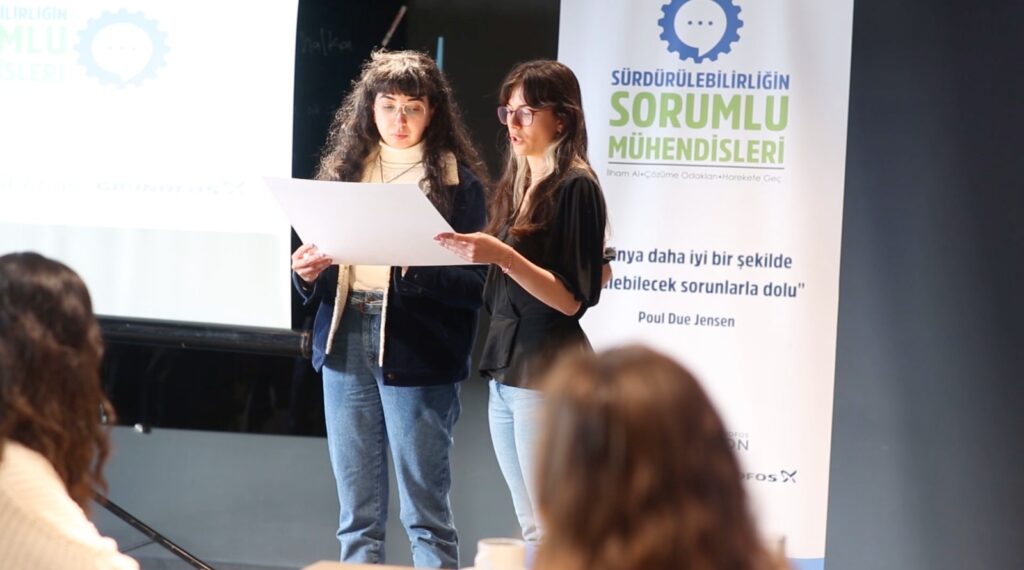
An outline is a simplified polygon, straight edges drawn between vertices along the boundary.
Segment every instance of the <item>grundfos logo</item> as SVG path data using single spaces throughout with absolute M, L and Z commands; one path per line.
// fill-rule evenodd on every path
M 769 472 L 765 473 L 755 472 L 748 472 L 743 474 L 743 479 L 747 481 L 752 481 L 762 483 L 774 483 L 793 484 L 797 483 L 797 470 L 790 471 L 783 469 L 776 472 Z
M 695 64 L 707 60 L 715 61 L 719 55 L 730 51 L 733 43 L 739 41 L 739 28 L 743 26 L 743 22 L 739 17 L 740 8 L 734 4 L 734 0 L 672 0 L 662 7 L 663 16 L 658 22 L 662 30 L 660 38 L 667 42 L 668 51 L 676 53 L 681 61 L 692 60 Z

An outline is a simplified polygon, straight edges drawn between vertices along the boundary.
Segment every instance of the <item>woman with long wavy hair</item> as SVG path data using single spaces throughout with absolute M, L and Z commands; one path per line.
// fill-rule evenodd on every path
M 413 562 L 419 567 L 458 568 L 458 541 L 449 498 L 454 425 L 460 413 L 458 383 L 467 376 L 484 278 L 483 266 L 422 267 L 338 266 L 310 243 L 293 253 L 294 284 L 307 304 L 318 303 L 313 336 L 313 366 L 322 371 L 329 450 L 341 509 L 337 534 L 343 562 L 383 563 L 388 496 L 387 450 L 396 466 L 402 521 L 412 545 Z M 419 184 L 431 202 L 457 231 L 473 232 L 483 227 L 486 217 L 481 161 L 470 141 L 447 80 L 429 57 L 417 52 L 375 52 L 335 116 L 316 178 L 351 182 Z M 387 228 L 390 220 L 380 219 L 381 226 Z
M 538 463 L 539 512 L 546 525 L 545 541 L 538 554 L 535 570 L 774 570 L 786 567 L 765 550 L 749 512 L 738 462 L 729 445 L 724 424 L 702 388 L 690 373 L 669 358 L 650 349 L 634 346 L 567 358 L 554 368 L 544 385 L 547 400 Z
M 535 383 L 555 357 L 565 350 L 589 350 L 589 343 L 578 321 L 586 311 L 598 302 L 605 270 L 603 255 L 607 221 L 603 192 L 587 158 L 587 136 L 579 84 L 571 69 L 556 61 L 540 60 L 516 65 L 504 80 L 499 95 L 498 120 L 507 127 L 509 146 L 504 173 L 492 196 L 489 225 L 483 233 L 438 235 L 441 244 L 470 261 L 492 264 L 484 292 L 484 304 L 490 316 L 490 327 L 479 364 L 481 376 L 490 380 L 489 423 L 497 460 L 510 490 L 524 539 L 529 543 L 538 543 L 543 533 L 535 515 L 536 499 L 533 479 L 538 415 L 543 401 Z
M 100 385 L 100 366 L 103 350 L 99 326 L 93 314 L 90 297 L 82 280 L 68 267 L 34 253 L 22 253 L 0 256 L 0 558 L 5 568 L 137 568 L 135 561 L 119 553 L 113 540 L 101 537 L 86 515 L 95 494 L 106 488 L 102 470 L 110 452 L 108 425 L 115 415 Z

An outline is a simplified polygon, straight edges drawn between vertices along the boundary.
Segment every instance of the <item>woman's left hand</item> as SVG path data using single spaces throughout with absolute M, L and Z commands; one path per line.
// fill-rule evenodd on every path
M 513 251 L 510 246 L 493 236 L 485 233 L 479 232 L 468 234 L 446 232 L 437 235 L 434 239 L 447 249 L 451 251 L 464 260 L 475 263 L 481 263 L 506 264 Z

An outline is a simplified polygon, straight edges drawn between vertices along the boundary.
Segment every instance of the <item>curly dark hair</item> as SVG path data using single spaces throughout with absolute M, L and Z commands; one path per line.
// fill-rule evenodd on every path
M 114 412 L 101 387 L 100 368 L 103 350 L 100 328 L 93 314 L 90 296 L 83 281 L 67 266 L 34 253 L 17 253 L 0 256 L 0 462 L 4 440 L 15 441 L 45 456 L 63 481 L 70 496 L 88 513 L 90 501 L 96 493 L 105 491 L 106 483 L 102 471 L 110 450 L 108 425 L 114 422 Z
M 781 567 L 762 543 L 748 509 L 738 461 L 729 446 L 724 424 L 707 396 L 693 376 L 672 359 L 646 348 L 633 345 L 595 355 L 578 354 L 565 358 L 552 371 L 545 382 L 547 404 L 538 468 L 538 503 L 546 534 L 538 557 L 537 570 L 655 570 L 683 568 L 698 570 L 762 570 Z
M 427 195 L 439 211 L 448 215 L 453 203 L 452 189 L 444 185 L 444 154 L 449 151 L 486 186 L 486 170 L 464 124 L 450 85 L 433 60 L 425 54 L 414 51 L 378 51 L 373 53 L 334 116 L 316 176 L 319 180 L 360 181 L 363 175 L 365 161 L 381 140 L 374 121 L 374 103 L 378 94 L 398 94 L 410 97 L 423 97 L 432 108 L 432 117 L 424 136 L 424 167 L 431 192 Z
M 556 213 L 557 203 L 557 192 L 563 181 L 575 171 L 581 170 L 596 181 L 596 177 L 587 157 L 588 139 L 582 104 L 581 86 L 572 70 L 560 62 L 551 60 L 535 60 L 516 65 L 505 78 L 499 92 L 499 105 L 507 105 L 516 89 L 521 88 L 523 97 L 527 105 L 535 109 L 550 108 L 563 125 L 562 133 L 549 150 L 548 157 L 550 172 L 532 191 L 528 210 L 520 214 L 513 225 L 512 217 L 525 191 L 531 184 L 529 169 L 524 158 L 515 156 L 507 147 L 505 165 L 502 176 L 497 183 L 490 204 L 488 225 L 484 231 L 495 236 L 508 225 L 510 234 L 521 236 L 538 231 L 549 226 Z

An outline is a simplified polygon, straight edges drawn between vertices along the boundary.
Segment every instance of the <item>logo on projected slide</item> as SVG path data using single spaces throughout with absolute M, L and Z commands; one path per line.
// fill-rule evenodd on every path
M 715 61 L 719 55 L 730 51 L 733 43 L 739 41 L 739 28 L 743 26 L 743 22 L 739 17 L 740 7 L 736 6 L 732 0 L 672 0 L 662 7 L 663 16 L 658 22 L 662 30 L 660 38 L 668 43 L 667 49 L 677 54 L 682 61 L 691 60 L 696 64 L 707 60 Z
M 79 33 L 78 60 L 88 75 L 95 77 L 100 83 L 120 87 L 141 85 L 143 81 L 156 75 L 157 70 L 165 64 L 168 51 L 165 34 L 159 31 L 157 21 L 146 18 L 141 12 L 131 12 L 121 10 L 116 12 L 105 12 L 98 18 L 90 20 L 86 28 Z
M 750 481 L 761 483 L 772 483 L 793 484 L 797 484 L 797 470 L 788 470 L 782 469 L 775 472 L 748 472 L 743 474 L 743 480 Z

